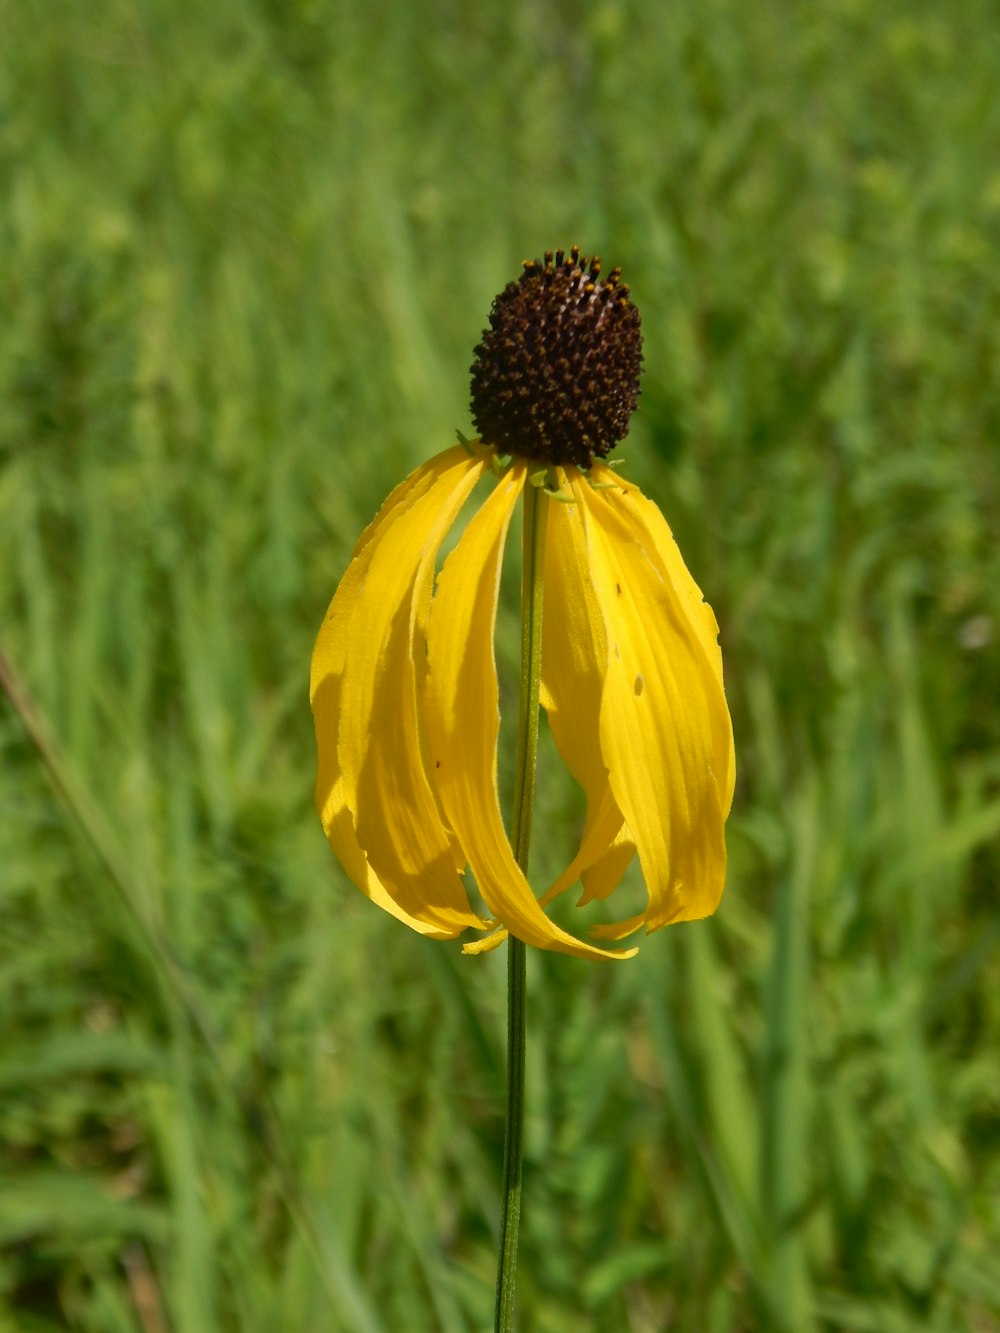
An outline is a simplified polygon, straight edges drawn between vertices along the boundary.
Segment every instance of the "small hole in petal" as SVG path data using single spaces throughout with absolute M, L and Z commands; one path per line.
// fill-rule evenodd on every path
M 635 678 L 634 685 L 634 693 L 637 697 L 642 694 L 644 686 L 644 677 L 640 674 Z

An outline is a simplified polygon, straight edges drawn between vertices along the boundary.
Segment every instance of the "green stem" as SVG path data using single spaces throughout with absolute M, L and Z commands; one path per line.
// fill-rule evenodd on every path
M 541 488 L 528 483 L 524 492 L 522 585 L 521 590 L 521 675 L 512 838 L 516 861 L 527 876 L 538 736 L 542 627 L 542 594 L 547 502 Z M 495 1310 L 495 1333 L 510 1333 L 513 1328 L 515 1282 L 520 1212 L 523 1153 L 526 987 L 526 952 L 524 943 L 510 935 L 508 943 L 508 1057 L 503 1189 Z

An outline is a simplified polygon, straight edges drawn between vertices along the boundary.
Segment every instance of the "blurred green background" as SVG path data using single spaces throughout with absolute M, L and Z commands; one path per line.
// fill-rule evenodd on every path
M 625 446 L 626 472 L 660 503 L 720 620 L 739 759 L 727 895 L 716 919 L 650 936 L 633 963 L 600 967 L 549 954 L 531 957 L 526 1198 L 519 1274 L 521 1327 L 544 1332 L 1000 1330 L 1000 970 L 996 889 L 1000 867 L 1000 24 L 988 0 L 784 3 L 486 2 L 0 2 L 0 646 L 34 703 L 0 704 L 0 1329 L 121 1333 L 480 1330 L 490 1327 L 502 1137 L 504 961 L 421 940 L 366 903 L 335 867 L 312 807 L 313 741 L 305 688 L 312 639 L 356 537 L 395 480 L 469 428 L 467 367 L 493 297 L 532 254 L 575 242 L 624 267 L 645 322 L 647 365 L 641 408 Z M 542 755 L 537 843 L 554 862 L 570 852 L 577 806 L 552 756 Z M 502 664 L 516 660 L 516 600 L 507 596 L 498 638 Z

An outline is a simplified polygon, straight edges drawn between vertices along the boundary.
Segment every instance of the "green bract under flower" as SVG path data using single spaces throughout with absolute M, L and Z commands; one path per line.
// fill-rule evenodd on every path
M 626 957 L 632 952 L 603 948 L 643 925 L 650 929 L 711 914 L 720 899 L 725 875 L 724 823 L 733 797 L 734 759 L 715 618 L 685 566 L 667 524 L 655 505 L 597 460 L 587 468 L 546 455 L 551 485 L 544 572 L 541 699 L 559 752 L 588 799 L 580 845 L 557 880 L 536 894 L 517 864 L 504 827 L 497 794 L 498 685 L 493 642 L 501 566 L 509 521 L 539 455 L 507 438 L 451 448 L 420 467 L 395 489 L 359 542 L 320 631 L 313 657 L 311 689 L 319 758 L 316 800 L 331 846 L 351 878 L 371 899 L 416 930 L 442 940 L 474 928 L 485 936 L 465 948 L 473 953 L 500 942 L 508 931 L 528 944 L 591 958 Z M 648 891 L 645 909 L 578 937 L 553 922 L 545 909 L 558 894 L 581 883 L 581 903 L 610 897 L 635 853 Z M 434 580 L 439 549 L 477 482 L 493 470 L 498 450 L 514 455 Z M 484 920 L 471 907 L 462 879 L 468 865 L 492 916 Z M 597 455 L 608 439 L 589 436 Z

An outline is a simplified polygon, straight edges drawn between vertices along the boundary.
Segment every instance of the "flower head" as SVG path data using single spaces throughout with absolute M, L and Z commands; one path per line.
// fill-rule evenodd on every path
M 638 398 L 642 351 L 639 314 L 617 267 L 602 281 L 600 259 L 587 260 L 575 247 L 567 258 L 562 251 L 546 254 L 544 262 L 527 261 L 519 283 L 511 283 L 496 299 L 472 368 L 472 413 L 480 437 L 505 453 L 558 465 L 572 464 L 589 469 L 596 455 L 603 458 L 626 433 Z
M 633 931 L 709 915 L 719 903 L 725 875 L 724 824 L 733 795 L 734 758 L 715 617 L 686 568 L 665 520 L 654 504 L 600 461 L 626 432 L 638 395 L 641 349 L 638 314 L 617 269 L 601 280 L 600 265 L 574 250 L 524 264 L 524 275 L 497 297 L 473 367 L 473 416 L 482 439 L 440 453 L 399 484 L 360 539 L 319 632 L 312 663 L 311 692 L 318 747 L 317 804 L 329 841 L 349 876 L 371 899 L 421 933 L 446 940 L 470 928 L 488 933 L 466 951 L 488 949 L 511 933 L 528 944 L 591 958 L 629 956 L 570 934 L 545 911 L 555 896 L 581 882 L 581 904 L 610 897 L 636 853 L 648 895 L 643 911 L 590 931 L 596 941 L 618 941 Z M 587 811 L 579 848 L 557 880 L 537 895 L 518 864 L 505 830 L 497 793 L 498 687 L 493 642 L 501 566 L 509 521 L 526 486 L 542 484 L 548 509 L 544 572 L 541 698 L 557 748 L 586 797 Z M 435 578 L 439 548 L 477 482 L 495 471 L 499 478 Z M 473 910 L 462 879 L 469 866 L 491 917 Z

